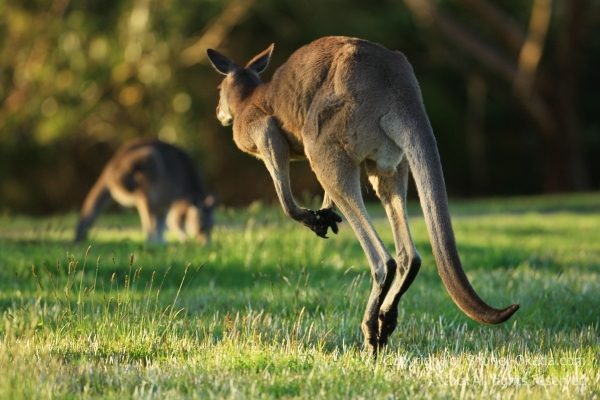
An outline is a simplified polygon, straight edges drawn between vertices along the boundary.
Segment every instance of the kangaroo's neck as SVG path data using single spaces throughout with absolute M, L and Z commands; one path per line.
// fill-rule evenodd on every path
M 264 113 L 266 115 L 273 115 L 273 110 L 271 106 L 270 95 L 270 81 L 265 83 L 261 83 L 252 89 L 247 96 L 241 99 L 241 108 L 246 109 L 252 109 L 254 113 L 256 111 Z

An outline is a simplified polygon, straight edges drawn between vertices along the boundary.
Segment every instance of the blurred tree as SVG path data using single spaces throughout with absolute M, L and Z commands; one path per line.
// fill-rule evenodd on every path
M 582 190 L 590 188 L 590 179 L 587 171 L 578 108 L 578 83 L 581 64 L 585 62 L 586 55 L 582 50 L 582 45 L 591 28 L 591 4 L 585 0 L 572 0 L 557 2 L 555 11 L 551 0 L 532 0 L 528 28 L 523 28 L 498 6 L 486 0 L 456 0 L 458 4 L 471 14 L 480 18 L 478 29 L 488 28 L 496 39 L 506 50 L 502 52 L 482 39 L 483 34 L 475 34 L 466 26 L 474 24 L 462 23 L 445 13 L 431 0 L 405 0 L 406 5 L 420 23 L 438 30 L 446 40 L 475 59 L 492 74 L 489 79 L 502 79 L 511 86 L 518 103 L 536 125 L 536 132 L 540 135 L 544 162 L 544 190 L 549 191 Z M 552 14 L 555 15 L 556 32 L 557 38 L 553 41 L 555 49 L 545 49 Z M 544 49 L 548 55 L 542 64 Z M 465 68 L 465 74 L 471 74 L 471 68 Z
M 17 152 L 21 156 L 3 157 L 0 185 L 3 203 L 25 210 L 64 209 L 65 203 L 73 206 L 102 167 L 110 152 L 121 142 L 131 137 L 149 135 L 188 145 L 195 139 L 190 133 L 192 96 L 178 73 L 177 52 L 184 40 L 181 32 L 189 21 L 185 10 L 171 8 L 171 1 L 123 0 L 77 2 L 55 0 L 49 3 L 45 1 L 6 2 L 2 6 L 1 35 L 4 39 L 0 51 L 0 97 L 3 101 L 0 110 L 0 145 L 4 154 Z M 211 1 L 201 1 L 197 4 L 207 10 L 197 21 L 206 25 L 211 15 L 221 6 Z M 27 158 L 34 153 L 44 157 Z
M 592 165 L 600 156 L 597 116 L 599 84 L 594 79 L 600 57 L 600 39 L 588 33 L 598 21 L 598 5 L 588 0 L 535 0 L 531 3 L 511 0 L 500 5 L 483 0 L 379 0 L 368 2 L 357 0 L 199 0 L 192 3 L 175 0 L 0 0 L 0 209 L 24 212 L 49 212 L 76 209 L 113 150 L 122 142 L 134 136 L 156 136 L 184 147 L 200 162 L 206 177 L 225 204 L 245 204 L 254 199 L 272 199 L 275 192 L 262 164 L 238 151 L 232 143 L 230 129 L 220 127 L 214 116 L 219 78 L 204 61 L 205 47 L 218 47 L 241 63 L 275 41 L 274 59 L 265 79 L 298 47 L 323 35 L 340 34 L 366 38 L 403 51 L 414 66 L 440 147 L 449 190 L 458 195 L 510 194 L 585 187 L 591 178 L 592 188 L 598 188 L 600 169 Z M 297 192 L 319 193 L 319 187 L 307 164 L 293 165 L 292 173 Z M 436 29 L 421 29 L 430 20 Z

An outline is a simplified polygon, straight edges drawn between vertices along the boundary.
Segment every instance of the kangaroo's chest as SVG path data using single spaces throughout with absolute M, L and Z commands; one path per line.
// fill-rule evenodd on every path
M 250 137 L 247 133 L 241 130 L 234 129 L 233 138 L 234 142 L 238 148 L 242 151 L 246 153 L 254 156 L 259 157 L 259 152 L 257 147 L 254 141 Z

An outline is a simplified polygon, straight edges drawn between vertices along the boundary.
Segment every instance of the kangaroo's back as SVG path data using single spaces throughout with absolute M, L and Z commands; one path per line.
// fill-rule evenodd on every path
M 114 198 L 123 205 L 130 205 L 132 195 L 147 195 L 157 207 L 166 207 L 174 201 L 183 199 L 193 201 L 205 195 L 205 190 L 193 162 L 187 154 L 178 148 L 167 143 L 153 139 L 139 139 L 124 144 L 106 166 L 104 173 L 109 188 Z
M 412 68 L 402 53 L 390 50 L 376 43 L 356 38 L 336 36 L 331 36 L 319 39 L 300 48 L 275 72 L 270 83 L 270 103 L 285 130 L 293 134 L 304 131 L 317 121 L 311 121 L 312 118 L 325 119 L 341 111 L 348 117 L 344 120 L 336 120 L 340 128 L 364 129 L 361 125 L 367 122 L 364 131 L 378 130 L 377 120 L 389 111 L 391 103 L 420 101 L 419 89 Z

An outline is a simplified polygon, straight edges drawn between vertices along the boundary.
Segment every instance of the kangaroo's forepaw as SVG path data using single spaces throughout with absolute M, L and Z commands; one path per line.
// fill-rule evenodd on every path
M 337 224 L 342 222 L 341 217 L 330 208 L 315 211 L 309 210 L 301 221 L 312 230 L 319 236 L 323 238 L 328 238 L 327 233 L 328 229 L 331 228 L 332 232 L 336 234 L 338 233 L 338 228 Z

